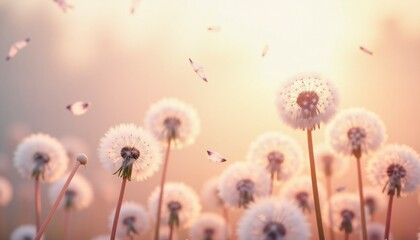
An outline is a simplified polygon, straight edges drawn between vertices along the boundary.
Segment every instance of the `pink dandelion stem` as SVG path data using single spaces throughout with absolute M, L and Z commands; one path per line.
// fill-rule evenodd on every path
M 393 200 L 395 194 L 390 194 L 389 197 L 388 207 L 387 214 L 386 222 L 385 233 L 384 239 L 387 240 L 389 239 L 390 228 L 391 222 L 391 216 Z
M 171 140 L 172 139 L 168 138 L 168 143 L 165 155 L 165 158 L 164 163 L 162 176 L 161 180 L 159 197 L 157 214 L 156 218 L 155 233 L 155 238 L 153 239 L 157 240 L 159 239 L 160 221 L 160 217 L 161 213 L 163 196 L 164 189 L 164 185 L 166 180 L 166 176 L 169 159 L 170 150 L 171 146 Z M 172 234 L 172 227 L 170 231 Z
M 309 154 L 310 166 L 311 175 L 312 187 L 314 198 L 315 210 L 317 223 L 317 227 L 320 240 L 324 240 L 325 238 L 323 229 L 321 211 L 319 197 L 316 174 L 315 165 L 313 146 L 312 135 L 312 131 L 311 129 L 307 129 L 308 150 Z
M 40 229 L 41 221 L 41 205 L 40 188 L 40 183 L 39 178 L 36 178 L 35 181 L 35 201 L 36 225 L 37 231 L 41 230 Z
M 357 159 L 358 180 L 359 195 L 360 205 L 361 217 L 362 231 L 362 235 L 364 240 L 367 240 L 367 230 L 366 225 L 365 206 L 365 201 L 364 199 L 363 188 L 362 173 L 361 168 L 360 157 L 356 157 Z
M 350 234 L 346 232 L 344 234 L 344 240 L 349 240 L 349 236 Z
M 327 199 L 330 199 L 332 195 L 331 177 L 332 176 L 326 176 L 326 181 L 327 195 Z M 335 235 L 332 227 L 330 227 L 329 230 L 330 234 L 330 238 L 331 240 L 335 240 Z M 333 226 L 333 215 L 331 210 L 330 210 L 328 214 L 330 224 Z M 330 204 L 329 209 L 333 209 L 332 208 L 331 203 L 329 200 L 328 202 L 329 206 Z
M 110 239 L 113 240 L 115 239 L 117 227 L 119 217 L 122 203 L 124 196 L 127 179 L 127 177 L 123 177 L 121 186 L 120 193 L 116 209 L 113 222 L 112 230 Z
M 172 240 L 173 238 L 173 233 L 174 227 L 172 224 L 170 227 L 169 236 L 168 240 Z
M 37 230 L 37 234 L 35 238 L 35 240 L 40 240 L 47 227 L 59 205 L 73 177 L 77 171 L 80 165 L 86 165 L 88 159 L 86 155 L 85 154 L 81 154 L 77 156 L 77 161 L 75 165 L 69 175 L 53 206 L 48 214 L 47 218 L 46 219 L 41 226 L 40 230 Z

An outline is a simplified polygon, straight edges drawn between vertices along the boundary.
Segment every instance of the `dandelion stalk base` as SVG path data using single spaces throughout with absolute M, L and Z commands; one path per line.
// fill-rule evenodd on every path
M 390 194 L 392 195 L 389 195 L 389 199 L 388 206 L 386 222 L 385 231 L 384 239 L 387 240 L 389 239 L 390 228 L 391 222 L 391 217 L 392 209 L 394 194 Z
M 113 240 L 115 239 L 118 222 L 119 217 L 122 203 L 124 197 L 125 189 L 127 181 L 127 178 L 123 178 L 122 181 L 119 198 L 115 212 L 112 229 L 111 236 L 111 238 L 109 239 Z
M 363 190 L 363 184 L 362 177 L 361 166 L 360 157 L 356 157 L 357 161 L 358 179 L 359 196 L 360 204 L 360 208 L 362 233 L 363 240 L 367 240 L 367 232 L 366 223 L 365 208 L 365 204 Z

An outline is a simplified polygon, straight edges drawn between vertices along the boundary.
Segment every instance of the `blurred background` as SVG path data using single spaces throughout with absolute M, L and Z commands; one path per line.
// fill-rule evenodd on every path
M 296 138 L 306 152 L 305 132 L 292 129 L 280 121 L 274 102 L 278 86 L 293 75 L 308 72 L 318 72 L 336 83 L 342 100 L 339 108 L 362 107 L 377 113 L 386 125 L 390 143 L 405 143 L 420 152 L 420 113 L 418 113 L 420 68 L 420 2 L 415 0 L 393 1 L 270 0 L 253 1 L 249 0 L 141 0 L 134 15 L 130 13 L 132 2 L 128 0 L 67 0 L 75 7 L 64 13 L 53 0 L 0 0 L 0 149 L 1 153 L 0 174 L 13 182 L 15 197 L 9 206 L 0 208 L 2 239 L 7 239 L 13 229 L 21 224 L 34 222 L 32 197 L 33 182 L 20 177 L 12 161 L 17 142 L 29 133 L 44 132 L 58 138 L 73 137 L 84 142 L 90 161 L 86 168 L 81 168 L 78 172 L 88 177 L 95 189 L 95 202 L 89 209 L 73 214 L 70 227 L 71 239 L 89 239 L 97 235 L 108 233 L 108 218 L 116 204 L 121 179 L 103 169 L 98 160 L 97 151 L 99 140 L 111 126 L 121 123 L 134 123 L 142 125 L 146 111 L 151 104 L 165 97 L 176 97 L 194 106 L 198 111 L 201 122 L 201 133 L 193 146 L 172 152 L 167 180 L 185 182 L 199 192 L 205 180 L 220 173 L 228 164 L 244 160 L 250 144 L 260 134 L 269 131 L 280 131 Z M 419 226 L 420 207 L 417 192 L 395 201 L 391 231 L 397 240 L 415 239 Z M 125 198 L 146 205 L 149 194 L 159 183 L 161 175 L 161 171 L 144 182 L 129 182 Z M 346 186 L 346 191 L 357 192 L 356 168 L 352 161 L 350 169 L 343 177 L 334 181 L 335 187 Z M 93 104 L 85 115 L 73 116 L 64 107 L 76 101 L 86 101 Z M 30 44 L 9 61 L 3 61 L 14 41 L 31 37 Z M 52 225 L 47 230 L 47 239 L 59 239 L 62 228 L 62 212 L 58 212 Z M 208 148 L 217 151 L 228 159 L 227 164 L 216 164 L 208 161 L 205 152 Z M 188 62 L 189 57 L 204 67 L 209 83 L 203 81 L 196 75 Z M 51 208 L 46 195 L 48 184 L 43 184 L 43 216 Z M 324 141 L 324 126 L 314 133 L 316 144 Z M 386 211 L 378 215 L 378 221 L 385 222 Z M 184 240 L 187 236 L 187 230 L 181 230 L 178 235 Z M 373 56 L 360 51 L 360 45 L 371 51 Z M 219 27 L 220 31 L 208 31 L 208 27 Z M 262 57 L 264 46 L 269 46 L 266 56 Z M 358 239 L 359 235 L 353 234 L 350 239 Z M 241 214 L 237 211 L 233 213 L 236 218 Z M 203 211 L 217 211 L 205 207 Z

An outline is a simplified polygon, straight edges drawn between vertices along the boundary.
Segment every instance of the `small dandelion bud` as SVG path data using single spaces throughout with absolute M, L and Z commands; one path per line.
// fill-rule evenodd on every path
M 81 165 L 85 165 L 87 164 L 88 158 L 86 154 L 82 153 L 80 153 L 79 155 L 78 153 L 77 159 L 78 163 L 79 161 Z

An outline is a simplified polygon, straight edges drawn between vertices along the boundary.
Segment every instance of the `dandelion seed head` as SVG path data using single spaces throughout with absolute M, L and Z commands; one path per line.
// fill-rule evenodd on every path
M 152 132 L 154 136 L 164 144 L 166 145 L 169 138 L 174 144 L 170 145 L 174 148 L 182 148 L 191 145 L 197 137 L 200 131 L 200 122 L 196 110 L 192 107 L 176 99 L 163 99 L 152 105 L 146 114 L 144 122 L 145 127 Z
M 335 232 L 351 233 L 356 232 L 361 228 L 360 205 L 359 199 L 357 195 L 350 193 L 341 193 L 333 195 L 330 199 L 329 203 L 325 203 L 323 210 L 323 218 L 327 226 L 332 227 Z M 329 215 L 330 210 L 332 217 L 332 223 L 331 223 Z M 369 216 L 366 209 L 366 213 L 367 220 L 369 220 Z
M 48 135 L 39 133 L 31 135 L 24 139 L 18 146 L 14 156 L 14 164 L 22 176 L 26 178 L 33 178 L 41 180 L 39 181 L 51 182 L 55 181 L 63 175 L 67 169 L 68 163 L 67 155 L 64 148 L 60 142 Z
M 321 145 L 316 146 L 314 152 L 316 164 L 317 172 L 322 173 L 323 176 L 328 177 L 338 177 L 343 175 L 347 171 L 349 166 L 349 162 L 347 158 L 336 154 L 329 145 L 323 144 L 319 144 Z
M 420 159 L 418 153 L 410 147 L 403 145 L 392 144 L 384 147 L 375 154 L 369 161 L 366 169 L 368 178 L 374 185 L 383 188 L 385 192 L 389 195 L 397 194 L 397 196 L 404 195 L 417 189 L 420 184 L 420 175 L 418 174 L 420 171 Z
M 205 182 L 202 188 L 201 193 L 201 198 L 204 204 L 205 205 L 209 207 L 222 208 L 224 205 L 223 200 L 220 198 L 219 193 L 219 176 L 217 176 L 209 179 Z
M 228 207 L 246 207 L 252 202 L 258 198 L 266 196 L 269 194 L 270 186 L 270 180 L 265 170 L 261 167 L 253 163 L 236 162 L 227 167 L 222 174 L 219 183 L 219 195 L 226 205 Z
M 191 227 L 189 231 L 189 235 L 191 239 L 208 239 L 227 240 L 227 234 L 226 223 L 224 219 L 220 215 L 213 213 L 202 213 L 194 223 Z
M 364 187 L 363 192 L 364 190 L 364 197 L 365 205 L 370 216 L 371 215 L 375 214 L 385 209 L 387 205 L 387 201 L 386 197 L 378 188 L 370 187 Z
M 132 124 L 122 124 L 110 129 L 100 141 L 100 145 L 98 150 L 101 163 L 107 169 L 113 173 L 118 173 L 118 176 L 125 177 L 129 179 L 133 178 L 138 181 L 142 181 L 148 178 L 157 172 L 162 162 L 162 156 L 160 144 L 157 141 L 150 133 Z
M 332 83 L 319 76 L 313 74 L 309 75 L 299 76 L 292 79 L 283 84 L 277 96 L 277 108 L 281 118 L 287 124 L 295 128 L 312 130 L 320 126 L 322 122 L 327 122 L 333 115 L 336 111 L 338 104 L 338 95 L 336 90 Z
M 79 174 L 75 174 L 72 179 L 66 191 L 63 199 L 60 203 L 59 207 L 63 208 L 66 210 L 81 210 L 89 207 L 93 200 L 93 191 L 91 185 L 86 178 Z M 49 186 L 49 194 L 50 202 L 53 204 L 56 200 L 66 181 L 68 177 L 68 174 Z
M 380 148 L 385 142 L 387 138 L 385 126 L 380 118 L 375 113 L 359 108 L 355 108 L 342 111 L 333 119 L 327 127 L 326 134 L 327 141 L 335 151 L 344 155 L 354 155 L 359 158 L 363 154 L 367 154 Z
M 7 206 L 10 202 L 12 198 L 13 194 L 13 189 L 11 184 L 9 180 L 0 176 L 0 207 L 5 206 Z
M 237 233 L 240 240 L 268 239 L 299 240 L 309 240 L 311 235 L 309 223 L 308 223 L 306 218 L 302 212 L 295 204 L 288 201 L 280 201 L 274 198 L 263 198 L 250 205 L 250 206 L 244 213 L 239 221 L 237 229 Z
M 146 211 L 142 205 L 132 202 L 124 202 L 121 207 L 120 213 L 117 225 L 116 236 L 119 238 L 123 238 L 132 234 L 141 235 L 145 233 L 148 229 L 150 224 L 149 221 L 149 217 Z M 109 229 L 112 229 L 115 212 L 115 209 L 109 216 L 108 221 L 109 219 Z
M 303 168 L 303 154 L 301 148 L 295 140 L 286 135 L 276 132 L 269 132 L 259 136 L 250 146 L 247 156 L 247 161 L 255 163 L 266 169 L 269 174 L 276 180 L 285 181 L 294 175 L 299 174 Z
M 172 224 L 174 220 L 176 225 L 182 227 L 189 227 L 195 221 L 199 214 L 201 210 L 201 206 L 197 195 L 193 189 L 183 183 L 174 182 L 170 182 L 165 184 L 162 201 L 161 220 L 161 225 L 167 225 Z M 151 194 L 148 201 L 149 211 L 154 219 L 157 213 L 160 189 L 158 186 Z
M 280 198 L 293 202 L 305 213 L 310 213 L 314 211 L 314 205 L 312 188 L 312 184 L 311 180 L 309 176 L 299 176 L 292 179 L 285 183 L 279 195 Z M 318 187 L 319 195 L 320 202 L 324 202 L 326 199 L 325 187 L 322 184 L 318 183 Z
M 11 233 L 10 240 L 31 240 L 35 239 L 37 233 L 36 228 L 34 225 L 22 225 L 18 227 Z M 40 239 L 44 239 L 43 237 Z

